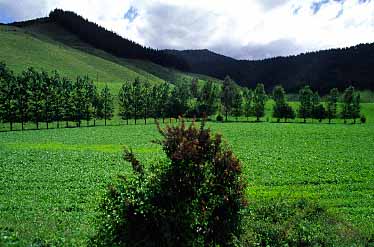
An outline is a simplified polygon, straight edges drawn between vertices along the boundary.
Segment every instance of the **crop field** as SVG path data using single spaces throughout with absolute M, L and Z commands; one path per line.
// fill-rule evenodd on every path
M 163 157 L 160 147 L 150 142 L 160 137 L 154 124 L 136 125 L 122 125 L 27 131 L 0 132 L 0 241 L 15 242 L 23 246 L 40 239 L 63 245 L 84 245 L 88 237 L 94 233 L 93 222 L 100 199 L 108 184 L 120 174 L 127 175 L 130 171 L 130 165 L 122 160 L 123 145 L 130 146 L 142 162 L 150 164 Z M 374 235 L 374 110 L 372 105 L 364 105 L 364 112 L 368 118 L 368 124 L 339 124 L 259 123 L 232 122 L 228 123 L 208 123 L 213 131 L 222 133 L 228 145 L 232 148 L 243 164 L 249 185 L 247 193 L 250 203 L 261 199 L 282 197 L 291 199 L 306 198 L 318 202 L 340 218 L 345 220 L 366 234 Z

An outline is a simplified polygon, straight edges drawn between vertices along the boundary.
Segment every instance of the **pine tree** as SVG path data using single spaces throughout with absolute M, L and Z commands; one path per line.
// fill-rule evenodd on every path
M 132 106 L 131 109 L 133 110 L 132 114 L 134 118 L 135 122 L 136 125 L 137 123 L 137 119 L 140 115 L 142 112 L 142 84 L 139 78 L 136 78 L 134 82 L 132 84 L 132 88 L 130 96 Z
M 258 83 L 254 92 L 253 102 L 254 104 L 254 114 L 256 117 L 256 121 L 259 121 L 261 117 L 263 117 L 265 114 L 265 105 L 267 100 L 267 96 L 264 87 L 264 85 L 260 83 L 259 85 Z
M 329 94 L 327 98 L 327 104 L 326 117 L 328 118 L 329 122 L 330 124 L 331 122 L 331 120 L 336 117 L 337 111 L 337 105 L 339 94 L 338 89 L 336 88 L 332 88 L 334 89 L 331 89 Z
M 298 113 L 299 117 L 304 119 L 304 123 L 306 122 L 306 118 L 308 118 L 312 116 L 312 108 L 313 106 L 312 101 L 313 93 L 309 86 L 306 86 L 300 90 L 299 93 L 299 97 L 300 105 L 298 111 Z
M 16 79 L 13 74 L 13 72 L 8 69 L 5 64 L 0 62 L 0 119 L 2 122 L 9 123 L 10 129 L 12 132 L 13 128 L 13 124 L 16 120 L 16 85 Z

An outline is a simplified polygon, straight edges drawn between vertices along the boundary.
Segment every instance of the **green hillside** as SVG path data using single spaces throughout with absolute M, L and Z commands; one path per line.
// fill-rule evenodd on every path
M 63 75 L 73 79 L 79 75 L 87 75 L 96 81 L 100 84 L 108 83 L 112 89 L 117 89 L 125 81 L 131 81 L 138 77 L 142 80 L 146 80 L 153 83 L 159 83 L 163 81 L 167 81 L 172 83 L 185 80 L 190 80 L 194 77 L 200 77 L 204 80 L 212 78 L 204 76 L 194 75 L 190 75 L 149 62 L 145 61 L 126 59 L 119 58 L 100 50 L 96 49 L 89 45 L 81 41 L 73 35 L 52 23 L 38 23 L 22 28 L 7 26 L 0 26 L 0 61 L 4 61 L 11 69 L 18 73 L 30 66 L 49 71 L 57 70 Z

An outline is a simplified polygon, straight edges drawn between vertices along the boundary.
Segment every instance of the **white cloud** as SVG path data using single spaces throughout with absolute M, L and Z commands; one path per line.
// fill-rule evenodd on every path
M 337 47 L 351 46 L 359 43 L 374 42 L 374 1 L 350 0 L 231 0 L 112 0 L 103 1 L 95 0 L 0 0 L 0 19 L 11 16 L 14 20 L 27 19 L 43 16 L 56 7 L 77 12 L 84 17 L 139 43 L 156 48 L 196 49 L 207 48 L 237 58 L 248 58 L 253 59 L 273 56 L 293 54 L 307 51 Z M 132 6 L 137 12 L 134 19 L 123 18 L 125 14 Z

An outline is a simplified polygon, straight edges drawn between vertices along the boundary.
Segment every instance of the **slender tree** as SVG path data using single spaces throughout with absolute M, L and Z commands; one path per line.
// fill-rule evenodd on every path
M 30 92 L 29 87 L 29 81 L 31 76 L 30 74 L 32 69 L 30 68 L 29 70 L 23 71 L 21 75 L 16 77 L 16 88 L 15 92 L 16 98 L 16 115 L 19 122 L 21 122 L 21 129 L 24 130 L 24 123 L 28 121 L 29 109 L 29 96 Z
M 12 132 L 13 128 L 13 124 L 16 120 L 16 98 L 17 100 L 16 93 L 16 85 L 17 87 L 15 76 L 14 78 L 13 72 L 8 69 L 5 64 L 0 62 L 0 119 L 2 122 L 9 123 L 9 127 Z
M 242 115 L 243 111 L 243 98 L 241 90 L 237 89 L 235 91 L 233 103 L 232 108 L 232 112 L 233 116 L 237 119 L 235 120 L 238 121 L 238 117 L 240 117 Z
M 243 106 L 244 114 L 248 122 L 248 118 L 253 114 L 252 107 L 253 93 L 251 89 L 245 88 L 243 90 L 243 102 L 244 100 Z
M 356 123 L 356 119 L 359 118 L 360 118 L 360 109 L 361 111 L 360 102 L 360 92 L 359 94 L 358 92 L 354 94 L 352 109 L 352 113 L 351 115 L 354 121 L 354 125 Z
M 343 108 L 341 114 L 342 118 L 344 119 L 344 123 L 346 123 L 347 119 L 350 119 L 352 116 L 353 108 L 354 96 L 355 98 L 354 92 L 355 94 L 354 88 L 353 86 L 349 86 L 344 92 L 343 97 Z
M 215 113 L 217 109 L 217 100 L 218 90 L 217 88 L 212 81 L 209 81 L 205 82 L 201 89 L 202 90 L 198 93 L 197 110 L 199 117 L 203 117 L 203 115 L 209 116 Z
M 86 100 L 85 95 L 85 79 L 81 77 L 78 76 L 73 86 L 72 100 L 73 102 L 74 115 L 73 118 L 79 128 L 81 126 L 81 122 L 84 117 L 85 109 L 86 111 L 87 102 L 83 102 Z
M 233 105 L 235 94 L 235 85 L 234 83 L 229 76 L 226 76 L 223 82 L 223 84 L 221 92 L 221 103 L 224 109 L 225 114 L 225 118 L 226 122 L 228 118 L 228 115 L 231 111 L 231 109 Z
M 29 119 L 36 124 L 36 128 L 39 129 L 39 124 L 42 120 L 44 105 L 43 107 L 44 99 L 45 95 L 43 90 L 44 86 L 44 83 L 47 83 L 48 77 L 45 72 L 42 74 L 36 71 L 32 68 L 28 68 L 24 73 L 24 79 L 28 85 L 28 89 L 29 94 L 28 101 L 28 109 Z
M 256 121 L 259 121 L 261 117 L 263 117 L 265 114 L 265 105 L 267 100 L 267 96 L 264 88 L 264 84 L 260 83 L 259 85 L 258 83 L 254 92 L 253 102 L 254 104 L 254 114 L 256 117 Z
M 61 86 L 62 114 L 62 120 L 64 120 L 68 129 L 69 125 L 69 121 L 71 121 L 75 120 L 75 116 L 76 112 L 75 107 L 75 98 L 76 100 L 75 86 L 72 82 L 72 81 L 65 77 L 63 77 L 61 82 Z
M 299 117 L 304 119 L 304 123 L 305 123 L 307 118 L 311 117 L 312 113 L 312 109 L 313 103 L 312 104 L 313 93 L 309 86 L 306 86 L 299 91 L 299 95 L 300 107 L 299 105 L 298 113 Z
M 281 86 L 276 86 L 273 90 L 273 99 L 275 103 L 273 107 L 273 112 L 272 116 L 275 118 L 277 118 L 277 122 L 279 122 L 281 118 L 285 117 L 286 104 L 285 93 L 284 88 Z
M 152 87 L 148 82 L 144 82 L 141 88 L 141 96 L 142 94 L 141 100 L 141 104 L 143 113 L 144 123 L 147 124 L 147 119 L 152 112 L 152 102 L 154 101 L 152 98 L 153 94 L 152 93 Z
M 132 108 L 133 106 L 132 101 L 130 97 L 132 92 L 132 84 L 130 83 L 124 83 L 121 87 L 121 88 L 118 95 L 119 110 L 118 115 L 122 118 L 120 119 L 126 120 L 126 124 L 128 125 L 128 121 L 131 117 L 133 111 Z
M 113 96 L 112 96 L 109 88 L 107 85 L 102 89 L 100 97 L 101 101 L 103 117 L 104 118 L 105 126 L 107 125 L 107 119 L 112 119 L 114 110 Z
M 337 111 L 337 105 L 339 94 L 339 92 L 337 88 L 332 88 L 334 89 L 331 89 L 329 94 L 327 98 L 327 105 L 326 116 L 328 119 L 330 124 L 332 119 L 336 117 Z
M 61 127 L 60 126 L 60 121 L 62 121 L 64 116 L 64 99 L 63 92 L 64 94 L 64 89 L 61 77 L 60 76 L 57 71 L 54 71 L 52 76 L 51 79 L 51 89 L 46 89 L 46 91 L 50 90 L 52 96 L 50 100 L 51 102 L 51 111 L 47 108 L 45 109 L 46 113 L 46 115 L 47 125 L 50 118 L 51 116 L 51 121 L 56 121 L 57 123 L 57 128 Z M 52 114 L 49 116 L 47 115 Z
M 86 121 L 86 125 L 89 126 L 89 122 L 92 118 L 93 112 L 93 105 L 95 98 L 96 93 L 97 95 L 97 90 L 92 80 L 90 80 L 86 75 L 83 79 L 83 86 L 84 84 L 83 93 L 83 103 L 82 101 L 83 107 L 83 117 L 84 117 Z

